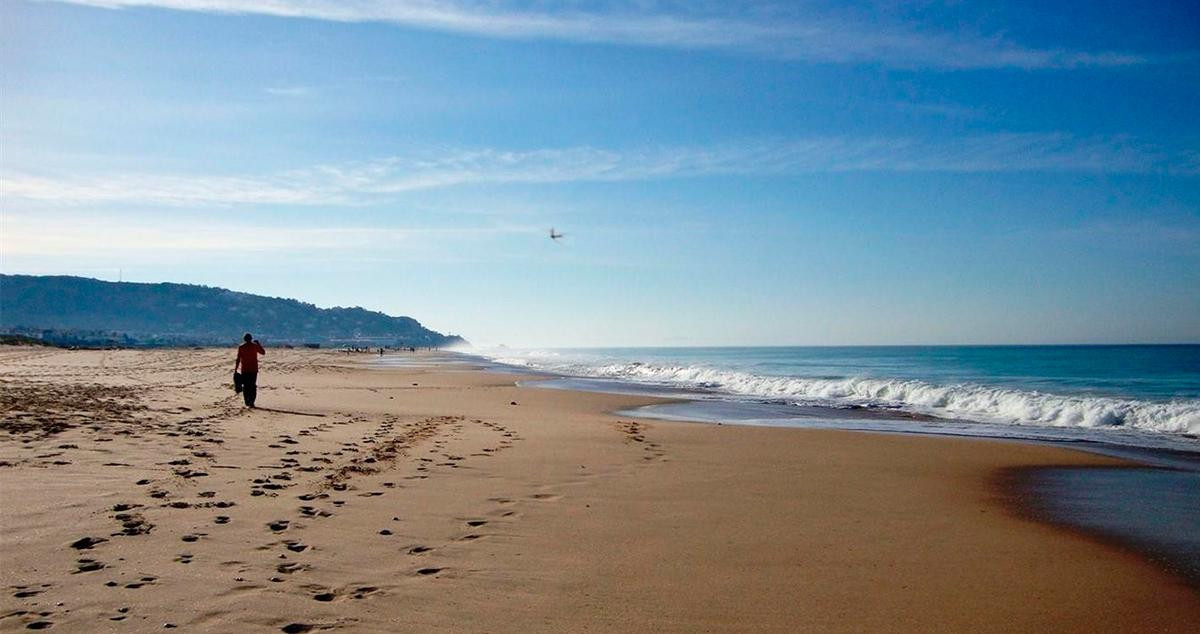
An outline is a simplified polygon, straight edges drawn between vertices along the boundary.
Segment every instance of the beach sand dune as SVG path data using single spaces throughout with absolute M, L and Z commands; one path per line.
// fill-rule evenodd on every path
M 258 410 L 244 410 L 230 386 L 234 350 L 74 351 L 11 347 L 0 352 L 0 630 L 109 631 L 710 631 L 1194 631 L 1200 624 L 1200 595 L 1183 581 L 1126 551 L 1023 517 L 1002 484 L 1008 469 L 1046 465 L 1117 464 L 1117 460 L 1043 446 L 981 440 L 653 422 L 608 414 L 654 399 L 515 387 L 513 376 L 439 364 L 380 369 L 351 356 L 325 351 L 271 350 L 263 362 Z

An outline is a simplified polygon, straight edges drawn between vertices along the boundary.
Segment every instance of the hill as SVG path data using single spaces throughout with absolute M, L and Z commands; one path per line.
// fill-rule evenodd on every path
M 8 333 L 30 335 L 55 343 L 123 345 L 205 345 L 234 343 L 247 330 L 266 343 L 378 346 L 445 346 L 461 342 L 462 338 L 431 331 L 409 316 L 395 317 L 357 307 L 322 308 L 292 299 L 267 297 L 213 287 L 170 283 L 113 283 L 88 278 L 65 276 L 0 275 L 0 330 Z

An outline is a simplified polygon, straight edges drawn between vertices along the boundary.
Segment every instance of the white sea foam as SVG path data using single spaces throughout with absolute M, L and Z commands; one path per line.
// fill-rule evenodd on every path
M 519 354 L 501 354 L 490 357 L 497 362 L 577 376 L 608 378 L 669 386 L 706 389 L 727 394 L 835 407 L 851 405 L 892 408 L 908 412 L 987 423 L 1086 428 L 1118 428 L 1174 434 L 1200 434 L 1200 399 L 1180 399 L 1164 402 L 1156 402 L 1098 396 L 1064 395 L 967 383 L 940 385 L 917 380 L 859 377 L 835 378 L 808 378 L 762 375 L 698 365 L 587 362 L 559 357 L 549 352 Z

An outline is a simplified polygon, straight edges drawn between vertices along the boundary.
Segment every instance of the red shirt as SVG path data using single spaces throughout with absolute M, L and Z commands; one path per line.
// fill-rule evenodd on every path
M 265 354 L 265 349 L 257 342 L 247 342 L 238 347 L 237 356 L 240 362 L 241 372 L 246 373 L 256 373 L 258 370 L 258 354 Z

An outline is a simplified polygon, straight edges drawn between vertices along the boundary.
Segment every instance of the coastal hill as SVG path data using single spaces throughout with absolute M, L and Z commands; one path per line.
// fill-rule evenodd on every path
M 395 317 L 361 308 L 322 308 L 292 299 L 267 297 L 213 287 L 170 283 L 116 283 L 71 276 L 0 275 L 0 330 L 8 334 L 28 335 L 57 344 L 92 345 L 201 345 L 234 343 L 247 330 L 266 343 L 378 346 L 445 346 L 463 342 L 460 337 L 431 331 L 409 316 Z

